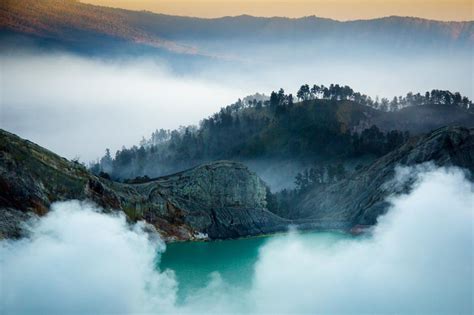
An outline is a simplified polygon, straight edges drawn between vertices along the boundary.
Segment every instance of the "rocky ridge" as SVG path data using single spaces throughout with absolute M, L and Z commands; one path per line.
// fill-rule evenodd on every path
M 153 225 L 167 240 L 190 240 L 206 236 L 213 239 L 237 237 L 273 232 L 286 226 L 287 221 L 266 210 L 266 198 L 267 188 L 264 182 L 242 164 L 228 161 L 219 161 L 199 166 L 189 170 L 140 184 L 127 184 L 115 182 L 92 175 L 83 165 L 69 161 L 33 143 L 5 131 L 0 131 L 0 232 L 3 237 L 17 237 L 22 234 L 21 223 L 31 215 L 41 216 L 47 213 L 52 202 L 74 199 L 92 201 L 108 211 L 122 210 L 131 221 L 144 220 Z
M 414 138 L 401 147 L 378 159 L 373 163 L 355 173 L 350 177 L 333 184 L 317 187 L 303 195 L 295 204 L 289 218 L 283 218 L 269 211 L 267 203 L 270 192 L 264 182 L 243 164 L 230 161 L 219 161 L 201 165 L 185 171 L 151 180 L 144 183 L 130 184 L 111 181 L 91 174 L 83 165 L 65 159 L 31 142 L 0 129 L 0 239 L 23 236 L 22 224 L 31 217 L 46 215 L 52 202 L 74 199 L 92 201 L 108 211 L 123 211 L 131 222 L 143 220 L 152 225 L 167 240 L 226 239 L 265 234 L 286 230 L 290 224 L 309 229 L 335 229 L 348 231 L 357 227 L 374 225 L 379 216 L 387 211 L 389 204 L 386 199 L 392 195 L 409 191 L 415 177 L 400 184 L 393 180 L 398 166 L 413 166 L 428 162 L 438 166 L 457 166 L 463 168 L 471 179 L 474 172 L 474 128 L 445 127 L 434 131 L 427 135 Z
M 465 169 L 470 178 L 474 172 L 474 128 L 469 129 L 458 127 L 445 127 L 434 131 L 427 135 L 415 138 L 398 149 L 391 152 L 377 160 L 369 166 L 362 169 L 349 178 L 328 186 L 315 188 L 307 193 L 295 207 L 294 218 L 304 218 L 311 226 L 322 227 L 330 226 L 347 229 L 360 225 L 365 226 L 375 224 L 378 216 L 385 213 L 389 205 L 387 200 L 389 196 L 409 191 L 416 176 L 415 172 L 403 182 L 397 182 L 394 178 L 397 166 L 413 166 L 428 162 L 436 166 L 456 166 Z

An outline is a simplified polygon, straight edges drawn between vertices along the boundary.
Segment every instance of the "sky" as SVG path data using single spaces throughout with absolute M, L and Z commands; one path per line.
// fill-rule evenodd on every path
M 452 21 L 473 20 L 473 2 L 469 0 L 83 0 L 81 2 L 137 10 L 147 10 L 159 13 L 187 16 L 195 16 L 208 18 L 246 14 L 257 16 L 276 16 L 299 17 L 313 15 L 341 20 L 367 19 L 393 15 L 404 16 L 413 16 L 437 20 Z

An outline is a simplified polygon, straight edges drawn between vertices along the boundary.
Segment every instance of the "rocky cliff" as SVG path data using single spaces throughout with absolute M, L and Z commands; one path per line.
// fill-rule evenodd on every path
M 362 225 L 374 225 L 378 216 L 386 212 L 388 207 L 387 198 L 392 195 L 408 191 L 414 180 L 409 178 L 403 183 L 396 182 L 394 178 L 396 167 L 401 166 L 412 166 L 426 162 L 432 162 L 438 166 L 456 166 L 466 169 L 472 177 L 474 170 L 474 129 L 470 129 L 458 127 L 445 127 L 434 131 L 427 135 L 413 139 L 398 149 L 382 157 L 369 166 L 361 170 L 349 178 L 331 185 L 318 187 L 308 192 L 295 207 L 292 217 L 300 219 L 300 222 L 311 227 L 350 229 L 355 226 Z
M 470 177 L 474 172 L 474 129 L 455 127 L 444 127 L 424 136 L 417 137 L 346 179 L 333 184 L 315 188 L 304 195 L 293 207 L 290 218 L 281 218 L 267 209 L 268 189 L 263 181 L 242 164 L 228 161 L 222 161 L 206 164 L 178 173 L 137 184 L 126 184 L 112 181 L 92 175 L 80 164 L 69 161 L 35 144 L 0 129 L 0 237 L 17 237 L 22 235 L 22 222 L 33 216 L 41 216 L 47 213 L 51 202 L 74 199 L 93 201 L 108 211 L 123 211 L 131 221 L 144 220 L 155 227 L 167 240 L 191 240 L 206 237 L 212 239 L 232 238 L 270 233 L 285 230 L 290 223 L 306 228 L 351 230 L 355 227 L 375 224 L 377 217 L 388 210 L 387 196 L 410 190 L 413 181 L 408 180 L 401 185 L 393 180 L 397 166 L 411 166 L 430 161 L 439 166 L 459 166 L 470 172 Z
M 125 184 L 111 181 L 92 175 L 80 164 L 69 161 L 37 145 L 4 131 L 0 131 L 0 232 L 3 237 L 16 237 L 22 235 L 21 222 L 33 215 L 41 216 L 48 212 L 51 202 L 71 199 L 90 200 L 110 211 L 123 210 L 131 221 L 144 219 L 168 239 L 190 240 L 206 235 L 213 239 L 247 236 L 273 232 L 286 227 L 287 221 L 273 214 L 266 209 L 266 195 L 267 189 L 263 181 L 241 164 L 227 161 L 216 162 L 204 165 L 176 174 L 160 178 L 141 184 Z

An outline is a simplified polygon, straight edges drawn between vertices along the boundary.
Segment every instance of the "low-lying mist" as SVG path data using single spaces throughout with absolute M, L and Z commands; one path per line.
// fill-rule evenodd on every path
M 143 136 L 148 136 L 157 128 L 176 128 L 181 125 L 196 123 L 202 118 L 216 111 L 220 107 L 234 101 L 245 92 L 237 87 L 231 88 L 220 83 L 174 75 L 165 65 L 151 60 L 135 60 L 111 61 L 85 58 L 71 55 L 59 54 L 55 55 L 42 55 L 2 56 L 2 103 L 0 124 L 2 128 L 18 134 L 69 158 L 80 157 L 82 161 L 90 161 L 100 156 L 107 147 L 114 152 L 124 145 L 129 146 L 137 144 Z
M 329 314 L 338 313 L 379 313 L 471 314 L 473 310 L 473 244 L 474 186 L 465 177 L 464 172 L 457 168 L 423 169 L 411 193 L 391 198 L 391 208 L 387 214 L 380 218 L 371 235 L 341 241 L 325 246 L 314 246 L 305 242 L 297 232 L 291 232 L 285 237 L 275 238 L 261 248 L 250 290 L 245 292 L 224 281 L 218 274 L 214 274 L 207 286 L 187 297 L 183 303 L 177 303 L 177 280 L 171 270 L 156 270 L 156 261 L 165 249 L 164 243 L 143 231 L 143 224 L 127 225 L 123 216 L 104 214 L 91 205 L 74 201 L 55 203 L 47 216 L 31 224 L 31 238 L 15 241 L 2 241 L 0 246 L 1 290 L 1 310 L 8 314 L 32 313 L 65 314 L 145 313 L 162 314 L 191 313 L 293 313 Z M 421 169 L 405 169 L 399 177 L 402 181 L 403 174 L 414 173 Z
M 249 46 L 243 59 L 226 62 L 220 62 L 211 58 L 188 70 L 174 71 L 176 61 L 167 61 L 156 56 L 90 57 L 61 52 L 53 53 L 34 49 L 20 52 L 12 51 L 0 53 L 1 74 L 0 127 L 36 142 L 67 158 L 79 157 L 81 161 L 88 162 L 103 155 L 105 148 L 110 148 L 112 153 L 124 146 L 137 145 L 143 136 L 148 137 L 155 129 L 174 129 L 182 125 L 196 124 L 202 119 L 243 97 L 258 92 L 267 94 L 282 87 L 289 93 L 294 93 L 302 83 L 326 84 L 336 83 L 349 85 L 357 91 L 370 95 L 391 98 L 396 95 L 405 95 L 408 91 L 422 92 L 436 88 L 457 91 L 472 98 L 472 77 L 465 59 L 447 61 L 431 56 L 416 59 L 372 56 L 366 58 L 360 56 L 319 55 L 296 59 L 290 49 L 284 53 L 279 50 L 279 57 L 274 61 L 269 50 L 254 44 Z M 180 69 L 186 69 L 186 61 L 182 61 Z M 303 48 L 293 48 L 302 54 Z

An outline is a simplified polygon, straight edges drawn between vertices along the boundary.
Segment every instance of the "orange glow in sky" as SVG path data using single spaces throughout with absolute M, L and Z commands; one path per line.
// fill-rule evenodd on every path
M 246 14 L 257 16 L 280 16 L 297 17 L 313 15 L 341 20 L 367 19 L 393 15 L 406 16 L 413 16 L 448 21 L 473 20 L 473 0 L 83 0 L 81 2 L 137 10 L 146 10 L 161 13 L 186 16 L 211 17 L 232 16 Z

